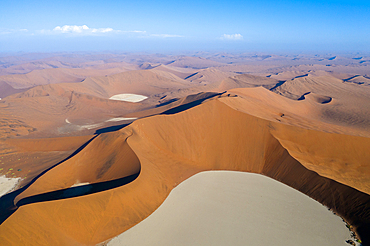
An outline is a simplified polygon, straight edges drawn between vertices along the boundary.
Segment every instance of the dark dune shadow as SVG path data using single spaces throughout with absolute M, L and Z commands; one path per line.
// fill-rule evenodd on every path
M 297 99 L 299 101 L 304 100 L 306 95 L 310 94 L 312 92 L 306 92 L 308 93 L 304 93 L 301 97 Z
M 276 85 L 275 83 L 275 86 L 274 86 L 269 90 L 272 91 L 284 84 L 286 81 L 279 81 Z M 269 75 L 270 77 L 272 76 L 270 75 Z
M 361 75 L 356 75 L 351 77 L 350 77 L 346 79 L 343 79 L 343 82 L 347 82 L 355 78 L 360 76 Z
M 58 200 L 82 196 L 92 194 L 111 189 L 121 186 L 125 185 L 133 181 L 139 176 L 140 172 L 139 173 L 115 180 L 86 185 L 64 189 L 46 193 L 41 194 L 25 198 L 18 201 L 16 205 L 13 205 L 14 198 L 18 195 L 21 191 L 15 195 L 7 197 L 7 205 L 11 205 L 4 209 L 1 207 L 0 221 L 0 225 L 17 210 L 21 206 L 34 203 Z
M 197 72 L 195 73 L 194 73 L 184 78 L 184 80 L 186 80 L 198 74 L 198 72 Z
M 167 105 L 178 100 L 177 98 L 173 98 L 175 99 L 171 99 L 165 102 L 159 104 L 155 106 L 156 108 L 159 107 Z
M 294 79 L 305 77 L 309 76 L 307 75 L 309 74 L 306 74 L 302 75 L 294 77 Z
M 319 103 L 324 104 L 330 103 L 332 100 L 332 98 L 330 97 L 325 97 L 327 98 L 322 98 L 321 102 L 320 100 Z
M 222 93 L 211 93 L 211 95 L 201 99 L 197 100 L 194 101 L 189 103 L 178 106 L 161 113 L 162 114 L 169 115 L 178 113 L 186 110 L 199 105 L 204 101 L 211 98 L 224 94 Z
M 131 122 L 126 124 L 116 125 L 112 126 L 103 128 L 96 130 L 94 134 L 100 134 L 110 132 L 117 131 L 131 124 L 133 122 Z
M 97 183 L 86 185 L 64 189 L 46 193 L 24 198 L 17 202 L 16 206 L 18 207 L 29 204 L 41 202 L 58 200 L 70 198 L 83 196 L 85 195 L 92 194 L 111 189 L 121 186 L 125 185 L 133 181 L 139 176 L 140 172 L 129 176 L 114 180 Z

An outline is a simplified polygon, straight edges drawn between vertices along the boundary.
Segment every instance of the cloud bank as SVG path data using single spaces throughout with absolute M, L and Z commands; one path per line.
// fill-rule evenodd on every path
M 144 35 L 141 37 L 154 37 L 167 38 L 171 38 L 184 37 L 180 35 L 168 34 L 149 34 L 145 31 L 137 31 L 139 30 L 129 31 L 115 30 L 112 28 L 90 28 L 86 25 L 80 25 L 82 26 L 74 25 L 65 25 L 63 26 L 57 26 L 51 31 L 46 30 L 42 30 L 45 32 L 42 33 L 63 34 L 88 35 L 101 34 L 113 33 L 117 34 L 122 33 L 120 34 L 125 34 Z
M 86 25 L 79 26 L 75 25 L 65 25 L 63 26 L 56 26 L 53 30 L 54 32 L 65 33 L 87 34 L 99 33 L 103 33 L 114 32 L 115 30 L 111 28 L 90 28 Z
M 243 36 L 240 34 L 223 34 L 221 37 L 221 39 L 226 40 L 243 40 Z

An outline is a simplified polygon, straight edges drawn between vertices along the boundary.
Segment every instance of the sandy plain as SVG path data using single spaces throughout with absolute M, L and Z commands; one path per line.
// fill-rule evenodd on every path
M 0 174 L 10 178 L 22 178 L 15 191 L 1 197 L 1 210 L 0 240 L 5 245 L 92 245 L 103 244 L 144 220 L 162 204 L 173 188 L 181 188 L 182 182 L 202 171 L 217 170 L 241 171 L 262 174 L 285 184 L 325 205 L 346 220 L 351 230 L 357 233 L 357 239 L 333 236 L 340 244 L 361 239 L 364 245 L 369 245 L 370 217 L 370 116 L 370 87 L 369 76 L 370 56 L 306 55 L 286 56 L 259 54 L 198 53 L 190 56 L 147 54 L 72 55 L 68 54 L 28 55 L 13 57 L 1 57 L 0 78 L 0 116 Z M 113 95 L 144 95 L 148 98 L 134 96 L 134 101 L 109 100 Z M 306 229 L 303 234 L 298 233 L 291 237 L 314 238 L 318 234 Z M 232 214 L 230 206 L 217 203 L 218 208 Z M 182 238 L 188 229 L 173 221 L 172 228 L 184 228 Z M 202 202 L 210 206 L 207 200 L 189 199 L 189 203 Z M 293 225 L 302 215 L 298 215 L 286 224 Z M 235 191 L 250 186 L 230 187 Z M 10 168 L 21 171 L 7 173 Z M 244 224 L 241 220 L 231 219 L 236 223 Z M 237 206 L 241 215 L 244 207 Z M 213 229 L 228 232 L 226 228 Z M 325 231 L 326 226 L 322 225 L 320 231 Z M 274 218 L 276 214 L 263 217 Z M 286 235 L 281 231 L 275 235 Z

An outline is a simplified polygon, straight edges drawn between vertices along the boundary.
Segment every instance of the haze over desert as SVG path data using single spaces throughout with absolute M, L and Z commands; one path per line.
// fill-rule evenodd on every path
M 99 246 L 138 245 L 265 245 L 370 245 L 370 35 L 370 1 L 223 1 L 99 1 L 47 2 L 36 0 L 25 2 L 4 0 L 0 7 L 0 245 L 94 245 Z

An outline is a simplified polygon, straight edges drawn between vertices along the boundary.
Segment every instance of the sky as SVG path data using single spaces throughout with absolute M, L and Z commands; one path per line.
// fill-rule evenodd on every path
M 0 0 L 0 52 L 48 52 L 71 51 L 125 51 L 129 52 L 202 51 L 251 51 L 268 52 L 272 51 L 311 52 L 370 52 L 370 1 L 342 0 L 290 1 L 286 0 L 272 1 L 225 0 L 203 1 L 172 1 L 165 0 L 159 1 L 133 1 L 107 0 L 103 1 L 91 0 L 87 1 L 77 0 L 50 1 L 34 0 Z

